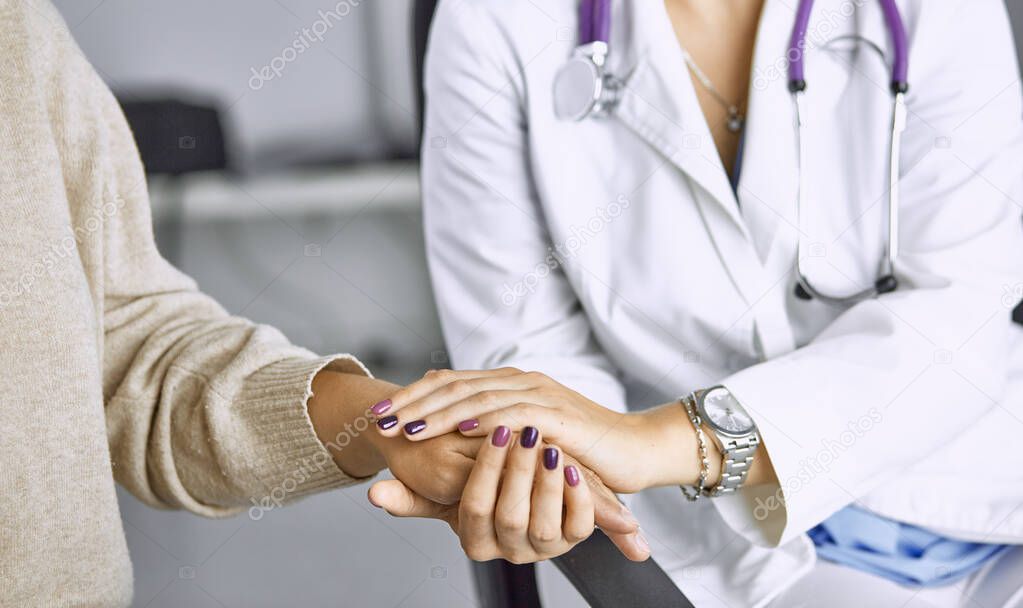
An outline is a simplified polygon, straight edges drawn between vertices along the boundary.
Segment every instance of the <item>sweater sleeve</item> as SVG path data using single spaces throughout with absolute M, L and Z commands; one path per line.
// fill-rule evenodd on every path
M 206 516 L 229 515 L 246 508 L 275 506 L 307 494 L 357 481 L 342 473 L 316 435 L 306 410 L 313 377 L 322 369 L 368 375 L 368 371 L 351 355 L 321 357 L 289 343 L 279 331 L 229 314 L 160 256 L 154 242 L 144 171 L 132 135 L 116 100 L 60 24 L 55 26 L 46 50 L 50 111 L 62 156 L 62 165 L 82 263 L 91 282 L 98 317 L 97 340 L 102 346 L 102 383 L 110 455 L 116 480 L 144 502 L 157 507 L 182 508 Z

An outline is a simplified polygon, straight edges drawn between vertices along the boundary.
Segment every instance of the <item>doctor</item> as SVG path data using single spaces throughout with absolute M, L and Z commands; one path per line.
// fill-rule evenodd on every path
M 510 371 L 436 373 L 395 398 L 391 431 L 416 440 L 456 429 L 477 436 L 502 425 L 534 426 L 621 491 L 643 490 L 630 502 L 660 564 L 698 606 L 829 605 L 1020 605 L 1023 544 L 1023 332 L 1009 321 L 1023 280 L 1021 92 L 1009 25 L 1001 0 L 713 0 L 559 0 L 555 1 L 443 0 L 433 25 L 427 68 L 423 180 L 429 260 L 447 342 L 456 368 L 538 370 L 553 379 Z M 659 403 L 666 404 L 645 414 L 618 415 Z

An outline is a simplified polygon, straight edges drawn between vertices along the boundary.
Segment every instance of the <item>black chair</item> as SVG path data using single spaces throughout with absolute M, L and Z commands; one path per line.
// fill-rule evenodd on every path
M 203 171 L 226 171 L 230 169 L 226 140 L 220 110 L 213 105 L 188 102 L 171 95 L 155 95 L 142 98 L 134 96 L 120 98 L 119 102 L 131 129 L 147 175 L 167 175 L 165 194 L 168 200 L 166 213 L 155 230 L 161 252 L 168 261 L 175 264 L 180 263 L 184 237 L 184 195 L 181 177 L 189 173 Z
M 144 99 L 134 98 L 120 100 L 120 105 L 131 128 L 147 174 L 163 174 L 177 176 L 196 171 L 223 170 L 228 168 L 228 158 L 224 130 L 219 109 L 211 105 L 193 103 L 162 95 Z
M 692 605 L 666 574 L 652 559 L 639 564 L 627 560 L 600 530 L 567 554 L 552 561 L 593 608 L 618 608 L 623 606 L 692 607 Z M 534 565 L 514 565 L 502 559 L 488 562 L 474 562 L 473 566 L 478 594 L 483 608 L 540 608 L 540 604 Z M 417 87 L 421 126 L 425 103 L 422 84 L 425 53 L 430 25 L 438 0 L 415 0 L 413 20 Z

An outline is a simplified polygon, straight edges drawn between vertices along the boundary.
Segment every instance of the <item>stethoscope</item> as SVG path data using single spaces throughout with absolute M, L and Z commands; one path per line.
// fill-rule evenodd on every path
M 808 28 L 814 0 L 800 0 L 788 51 L 788 87 L 793 97 L 796 112 L 798 189 L 797 208 L 799 235 L 796 252 L 796 296 L 806 300 L 815 298 L 823 302 L 839 305 L 852 303 L 896 290 L 895 264 L 898 254 L 899 166 L 902 134 L 906 127 L 907 113 L 904 96 L 908 90 L 908 40 L 905 28 L 895 0 L 879 0 L 893 45 L 894 60 L 891 70 L 890 88 L 893 106 L 889 152 L 887 195 L 887 235 L 879 275 L 874 284 L 853 294 L 839 296 L 827 294 L 813 287 L 802 270 L 801 262 L 804 247 L 803 210 L 807 208 L 805 175 L 802 159 L 808 158 L 806 148 L 805 53 Z M 624 83 L 607 70 L 611 16 L 611 0 L 581 0 L 579 8 L 579 43 L 571 57 L 556 75 L 553 88 L 555 114 L 561 120 L 580 121 L 590 117 L 603 117 L 611 114 L 619 102 Z M 884 53 L 876 45 L 870 44 L 871 48 L 884 58 Z

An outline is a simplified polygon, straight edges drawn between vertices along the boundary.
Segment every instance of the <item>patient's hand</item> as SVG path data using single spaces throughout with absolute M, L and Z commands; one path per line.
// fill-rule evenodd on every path
M 563 456 L 558 448 L 543 444 L 536 429 L 525 429 L 521 435 L 515 437 L 507 427 L 498 427 L 479 450 L 459 505 L 445 505 L 425 498 L 411 491 L 399 480 L 376 483 L 370 490 L 370 500 L 393 515 L 435 518 L 445 520 L 458 536 L 467 555 L 477 561 L 503 558 L 516 563 L 534 562 L 562 555 L 593 532 L 595 520 L 594 497 L 578 463 Z M 649 549 L 632 522 L 612 518 L 610 535 L 629 559 L 642 560 L 649 556 Z M 608 512 L 606 488 L 600 488 L 605 491 L 598 494 L 602 511 Z M 621 514 L 621 508 L 616 504 L 611 509 Z
M 479 561 L 503 558 L 516 563 L 534 562 L 561 555 L 592 533 L 594 526 L 594 509 L 591 495 L 586 484 L 582 483 L 578 469 L 572 465 L 565 466 L 559 450 L 541 443 L 535 431 L 522 434 L 525 439 L 517 440 L 506 426 L 494 431 L 479 451 L 458 506 L 435 506 L 425 514 L 445 520 L 460 538 L 463 549 L 471 559 Z M 409 514 L 394 499 L 402 497 L 385 482 L 374 487 L 370 493 L 370 500 L 394 514 Z
M 393 475 L 419 496 L 442 505 L 453 505 L 459 501 L 484 439 L 462 437 L 455 434 L 448 434 L 417 443 L 411 443 L 399 438 L 381 438 L 377 440 L 377 445 Z

